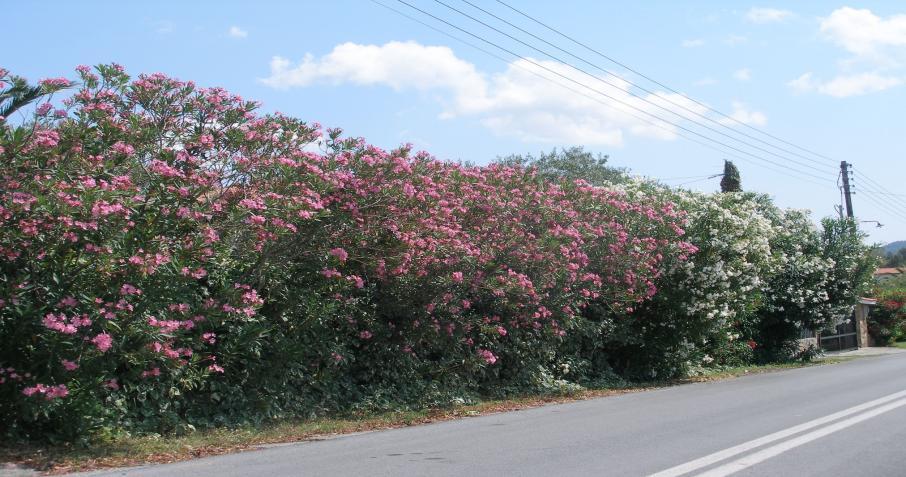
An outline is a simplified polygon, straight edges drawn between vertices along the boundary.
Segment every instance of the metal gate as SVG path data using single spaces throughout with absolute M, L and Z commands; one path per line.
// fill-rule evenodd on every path
M 833 331 L 827 331 L 820 333 L 818 341 L 821 348 L 826 351 L 836 351 L 840 350 L 853 349 L 858 347 L 857 334 L 857 329 L 855 317 L 854 315 L 837 326 Z

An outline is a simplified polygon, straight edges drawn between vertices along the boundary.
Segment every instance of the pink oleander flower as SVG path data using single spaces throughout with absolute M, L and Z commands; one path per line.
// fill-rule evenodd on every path
M 79 368 L 78 364 L 72 361 L 64 359 L 63 360 L 62 358 L 61 363 L 66 370 L 69 371 L 73 371 Z
M 57 131 L 45 130 L 38 130 L 33 133 L 31 139 L 35 145 L 47 148 L 55 147 L 59 141 L 59 134 Z
M 36 395 L 43 395 L 47 400 L 51 400 L 68 396 L 69 391 L 66 385 L 62 384 L 55 386 L 47 386 L 43 384 L 37 384 L 37 385 L 23 389 L 22 394 L 29 397 Z
M 51 78 L 47 79 L 43 79 L 39 81 L 39 85 L 41 86 L 53 88 L 64 88 L 70 86 L 71 82 L 65 78 Z
M 355 284 L 356 288 L 360 289 L 364 287 L 364 280 L 360 277 L 357 275 L 350 275 L 346 277 L 347 280 Z
M 452 273 L 452 280 L 456 283 L 462 283 L 463 281 L 463 273 L 458 271 Z
M 122 295 L 139 295 L 143 292 L 141 290 L 132 285 L 127 283 L 122 285 L 119 293 Z
M 220 366 L 216 364 L 212 364 L 208 366 L 208 369 L 213 372 L 222 373 L 224 373 L 225 369 Z
M 154 367 L 154 368 L 142 372 L 141 377 L 144 378 L 152 377 L 156 377 L 161 375 L 161 371 L 158 367 Z
M 243 303 L 249 305 L 260 305 L 264 303 L 264 301 L 258 294 L 256 290 L 252 289 L 248 289 L 243 293 L 241 298 Z
M 86 315 L 68 317 L 62 313 L 57 314 L 49 313 L 43 318 L 42 323 L 46 328 L 66 334 L 75 334 L 80 327 L 90 326 L 92 322 Z
M 484 349 L 479 349 L 476 354 L 488 364 L 491 365 L 496 363 L 498 359 L 496 355 L 494 355 L 491 351 Z
M 250 215 L 246 220 L 247 223 L 254 225 L 262 225 L 266 223 L 266 218 L 262 216 L 258 215 Z
M 329 251 L 330 255 L 336 257 L 341 263 L 345 263 L 348 257 L 348 253 L 342 248 L 334 248 Z
M 366 330 L 359 333 L 359 337 L 364 340 L 368 340 L 368 339 L 372 338 L 373 334 L 370 331 Z
M 133 146 L 126 144 L 122 142 L 117 142 L 110 148 L 115 152 L 123 155 L 130 156 L 135 152 Z
M 212 135 L 208 134 L 203 134 L 199 136 L 199 144 L 205 148 L 210 149 L 214 147 L 214 139 Z
M 165 177 L 182 177 L 183 174 L 177 169 L 171 166 L 164 162 L 155 159 L 151 161 L 149 169 L 154 172 Z
M 110 349 L 112 345 L 112 337 L 107 333 L 102 333 L 96 336 L 90 340 L 96 347 L 99 351 L 103 353 Z
M 113 378 L 115 379 L 111 379 L 104 382 L 104 386 L 110 389 L 115 390 L 119 390 L 120 386 L 117 379 Z

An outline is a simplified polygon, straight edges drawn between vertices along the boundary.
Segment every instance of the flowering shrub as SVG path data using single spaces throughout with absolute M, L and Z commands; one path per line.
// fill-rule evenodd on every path
M 858 298 L 867 288 L 871 278 L 873 258 L 854 222 L 843 219 L 824 219 L 821 231 L 817 230 L 805 212 L 793 210 L 780 211 L 769 209 L 774 224 L 771 245 L 777 259 L 776 269 L 767 284 L 764 303 L 751 332 L 762 345 L 758 350 L 761 359 L 765 361 L 789 358 L 801 351 L 795 341 L 805 329 L 819 332 L 823 329 L 830 329 L 849 317 Z
M 580 354 L 592 362 L 604 362 L 622 374 L 646 379 L 684 375 L 706 367 L 743 365 L 755 361 L 787 360 L 801 355 L 797 340 L 804 329 L 816 331 L 833 326 L 850 315 L 857 298 L 865 289 L 872 269 L 870 253 L 853 221 L 826 219 L 818 231 L 804 211 L 778 209 L 767 197 L 749 193 L 709 194 L 670 189 L 655 183 L 626 178 L 610 186 L 625 191 L 630 201 L 657 198 L 677 204 L 686 214 L 685 239 L 695 252 L 688 261 L 664 261 L 664 274 L 657 280 L 658 294 L 626 315 L 599 307 L 588 315 L 596 325 L 589 328 L 589 335 Z
M 59 107 L 46 97 L 37 102 L 31 118 L 16 126 L 2 122 L 0 204 L 0 344 L 0 399 L 7 435 L 71 437 L 114 427 L 137 431 L 171 432 L 187 425 L 214 425 L 403 401 L 429 403 L 446 395 L 504 386 L 533 387 L 558 366 L 557 351 L 589 305 L 628 309 L 654 296 L 664 261 L 683 261 L 692 249 L 681 239 L 683 215 L 668 202 L 628 200 L 627 194 L 574 181 L 544 181 L 531 170 L 505 166 L 467 167 L 443 163 L 404 148 L 388 152 L 282 115 L 257 116 L 255 104 L 216 88 L 206 89 L 157 74 L 131 81 L 119 66 L 79 67 L 80 88 Z M 49 93 L 71 84 L 64 80 L 44 81 Z
M 281 114 L 258 115 L 257 105 L 217 88 L 202 88 L 158 74 L 130 79 L 118 65 L 79 68 L 78 91 L 58 104 L 51 95 L 76 85 L 64 79 L 43 80 L 35 89 L 0 69 L 0 98 L 15 97 L 2 108 L 29 113 L 18 125 L 0 117 L 0 410 L 5 417 L 0 432 L 12 438 L 73 438 L 107 431 L 166 432 L 347 410 L 447 404 L 473 396 L 514 392 L 561 392 L 582 384 L 608 384 L 623 377 L 651 379 L 681 375 L 702 366 L 750 362 L 760 351 L 783 348 L 800 328 L 822 326 L 845 314 L 856 298 L 867 270 L 859 235 L 851 222 L 828 221 L 820 235 L 800 212 L 778 210 L 764 197 L 740 193 L 712 195 L 673 190 L 649 182 L 588 183 L 572 174 L 607 180 L 620 171 L 591 174 L 605 162 L 571 149 L 565 161 L 557 157 L 473 167 L 442 162 L 408 147 L 387 151 Z
M 876 345 L 890 345 L 906 336 L 906 289 L 898 288 L 884 289 L 876 293 L 877 306 L 872 308 L 868 318 L 868 330 Z
M 771 229 L 770 221 L 759 213 L 757 197 L 751 194 L 704 194 L 681 190 L 671 190 L 651 183 L 635 181 L 624 185 L 638 201 L 655 194 L 673 202 L 687 213 L 686 239 L 694 252 L 689 260 L 669 263 L 659 283 L 660 293 L 652 300 L 643 304 L 629 316 L 618 321 L 625 330 L 614 335 L 622 338 L 617 343 L 610 339 L 614 363 L 627 374 L 648 378 L 670 377 L 683 375 L 696 366 L 713 364 L 738 365 L 751 360 L 752 348 L 747 345 L 742 325 L 753 319 L 754 313 L 761 303 L 765 282 L 772 270 L 773 258 L 769 240 Z

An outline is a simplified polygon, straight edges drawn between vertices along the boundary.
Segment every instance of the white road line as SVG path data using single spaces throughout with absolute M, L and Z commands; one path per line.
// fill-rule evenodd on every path
M 874 409 L 836 423 L 783 442 L 728 463 L 699 475 L 698 477 L 724 477 L 740 471 L 802 445 L 895 409 L 906 405 L 906 398 Z
M 649 477 L 677 477 L 711 465 L 764 445 L 771 443 L 837 420 L 906 396 L 906 390 L 904 390 L 819 418 L 728 448 L 653 474 Z

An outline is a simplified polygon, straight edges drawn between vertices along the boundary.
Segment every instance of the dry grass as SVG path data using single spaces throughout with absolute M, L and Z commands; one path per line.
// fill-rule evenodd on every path
M 285 421 L 260 427 L 208 430 L 181 436 L 155 437 L 120 437 L 94 443 L 90 446 L 24 446 L 12 447 L 0 444 L 0 461 L 53 474 L 155 463 L 165 463 L 255 449 L 264 445 L 322 439 L 337 435 L 395 428 L 536 407 L 551 403 L 561 403 L 644 391 L 656 388 L 692 382 L 712 381 L 820 364 L 830 364 L 843 361 L 839 359 L 824 360 L 816 363 L 800 363 L 754 366 L 726 369 L 691 378 L 664 383 L 644 384 L 618 389 L 590 389 L 567 395 L 533 396 L 491 401 L 440 409 L 382 413 L 345 417 L 328 417 L 309 420 Z

